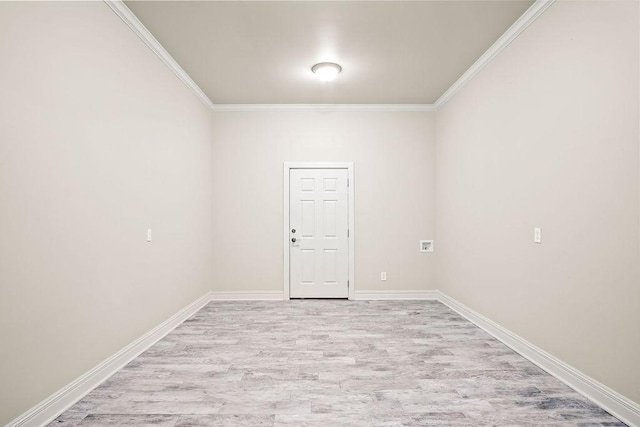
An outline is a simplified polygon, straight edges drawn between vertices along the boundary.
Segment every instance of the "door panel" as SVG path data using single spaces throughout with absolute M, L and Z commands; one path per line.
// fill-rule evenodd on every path
M 337 217 L 337 200 L 324 200 L 324 204 L 323 221 L 324 221 L 323 234 L 325 238 L 337 238 L 337 223 L 336 225 Z
M 290 169 L 290 210 L 289 215 L 290 231 L 290 298 L 348 298 L 348 206 L 347 169 Z
M 315 238 L 315 200 L 300 200 L 301 212 L 300 216 L 301 230 L 301 237 L 308 238 Z

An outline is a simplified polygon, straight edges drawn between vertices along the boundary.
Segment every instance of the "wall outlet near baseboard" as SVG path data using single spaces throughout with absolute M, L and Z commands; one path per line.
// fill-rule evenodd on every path
M 381 281 L 386 281 L 387 279 L 387 273 L 385 272 L 381 272 L 381 276 L 380 277 Z

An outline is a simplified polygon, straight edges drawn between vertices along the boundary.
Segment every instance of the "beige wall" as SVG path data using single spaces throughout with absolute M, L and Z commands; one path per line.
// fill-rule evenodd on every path
M 104 3 L 2 3 L 0 10 L 0 256 L 0 425 L 8 422 L 210 290 L 211 242 L 210 113 Z M 146 227 L 154 229 L 154 243 L 145 243 Z
M 355 166 L 356 292 L 363 290 L 394 290 L 436 289 L 434 281 L 435 267 L 433 254 L 418 253 L 419 240 L 433 238 L 435 227 L 434 113 L 382 112 L 217 112 L 213 118 L 213 149 L 214 263 L 213 290 L 283 291 L 283 161 L 353 161 Z M 381 271 L 387 271 L 388 281 L 380 281 Z
M 639 87 L 638 2 L 557 2 L 437 113 L 437 282 L 441 290 L 573 366 L 636 401 L 640 401 L 639 157 L 638 102 Z M 533 244 L 533 226 L 542 226 L 542 245 Z
M 286 161 L 354 161 L 356 166 L 356 290 L 440 289 L 563 360 L 635 400 L 640 402 L 640 199 L 638 2 L 558 2 L 437 113 L 375 112 L 256 112 L 210 113 L 102 2 L 72 3 L 0 3 L 0 305 L 0 342 L 10 344 L 0 346 L 0 421 L 2 425 L 108 357 L 213 287 L 217 291 L 282 291 L 282 163 Z M 438 224 L 435 255 L 418 253 L 418 240 L 433 238 Z M 532 244 L 533 226 L 543 227 L 543 245 Z M 145 228 L 154 228 L 154 243 L 145 243 Z M 380 282 L 380 271 L 388 272 L 388 281 Z

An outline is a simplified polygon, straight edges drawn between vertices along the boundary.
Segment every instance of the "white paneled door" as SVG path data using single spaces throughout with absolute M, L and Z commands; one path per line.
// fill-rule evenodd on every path
M 290 298 L 347 298 L 349 294 L 348 283 L 349 278 L 348 207 L 348 169 L 290 169 L 289 214 Z

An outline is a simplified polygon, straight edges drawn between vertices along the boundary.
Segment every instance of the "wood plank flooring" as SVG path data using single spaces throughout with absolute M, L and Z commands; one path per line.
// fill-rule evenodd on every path
M 320 426 L 324 427 L 357 426 L 393 427 L 398 426 L 624 426 L 620 421 L 514 352 L 439 302 L 431 301 L 386 301 L 296 300 L 283 302 L 212 302 L 128 365 L 54 421 L 51 426 L 118 426 L 141 425 L 164 426 Z

